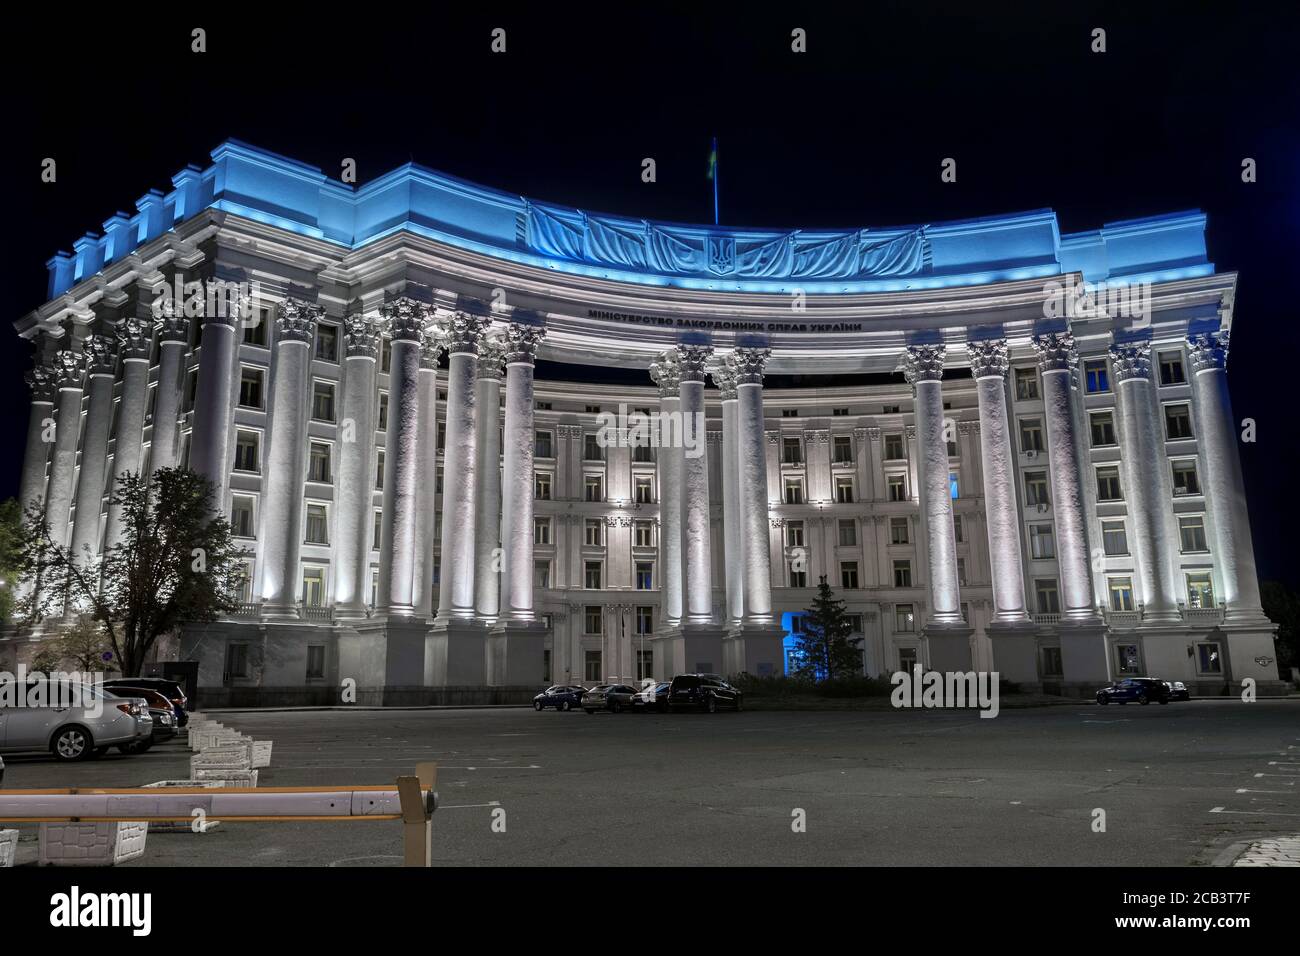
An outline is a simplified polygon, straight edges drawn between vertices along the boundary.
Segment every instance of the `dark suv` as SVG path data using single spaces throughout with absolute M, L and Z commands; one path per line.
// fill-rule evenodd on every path
M 1117 681 L 1108 687 L 1100 689 L 1096 695 L 1097 702 L 1102 705 L 1112 702 L 1123 704 L 1134 700 L 1143 706 L 1153 701 L 1166 705 L 1170 698 L 1170 688 L 1164 681 L 1152 678 L 1128 678 Z
M 718 675 L 708 674 L 690 674 L 673 677 L 667 699 L 667 707 L 669 711 L 692 708 L 714 713 L 720 708 L 743 709 L 743 694 Z

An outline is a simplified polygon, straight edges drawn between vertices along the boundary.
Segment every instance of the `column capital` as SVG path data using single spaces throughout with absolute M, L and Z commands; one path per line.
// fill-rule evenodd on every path
M 1077 364 L 1078 358 L 1073 335 L 1069 331 L 1044 333 L 1033 337 L 1032 344 L 1037 354 L 1040 371 L 1044 372 L 1059 371 L 1071 371 Z
M 1131 380 L 1143 380 L 1150 381 L 1151 375 L 1150 346 L 1148 342 L 1113 343 L 1108 350 L 1112 363 L 1113 376 L 1116 384 Z
M 771 356 L 771 349 L 765 348 L 750 347 L 735 349 L 732 353 L 730 359 L 736 370 L 736 379 L 737 385 L 749 385 L 754 384 L 761 385 L 765 367 Z
M 83 353 L 86 366 L 87 374 L 91 376 L 113 376 L 115 368 L 114 340 L 110 336 L 101 334 L 93 334 L 83 339 Z
M 939 344 L 917 344 L 907 348 L 900 361 L 900 367 L 908 384 L 915 388 L 920 382 L 929 381 L 937 382 L 941 380 L 946 352 L 946 346 Z
M 1215 369 L 1219 370 L 1226 369 L 1230 335 L 1228 330 L 1221 330 L 1209 333 L 1200 333 L 1188 336 L 1188 341 L 1190 364 L 1193 374 L 1201 371 Z
M 457 311 L 448 316 L 446 323 L 446 341 L 449 354 L 476 354 L 490 324 L 490 317 L 464 311 Z
M 394 341 L 409 341 L 418 343 L 429 321 L 430 310 L 428 306 L 411 298 L 403 296 L 386 303 L 380 308 L 386 330 Z
M 443 330 L 438 324 L 426 327 L 420 338 L 421 357 L 420 366 L 422 370 L 436 371 L 442 354 L 446 349 Z
M 68 348 L 63 348 L 54 354 L 52 373 L 55 383 L 59 389 L 83 389 L 86 363 L 83 355 Z
M 677 353 L 674 349 L 662 353 L 650 364 L 649 371 L 651 378 L 658 386 L 661 399 L 678 397 L 681 371 Z
M 692 344 L 679 344 L 677 350 L 681 383 L 694 382 L 702 383 L 705 381 L 707 365 L 713 352 L 712 346 Z
M 485 336 L 479 340 L 477 354 L 476 377 L 480 379 L 491 379 L 500 380 L 504 372 L 503 365 L 506 346 L 501 340 Z
M 359 313 L 355 313 L 345 317 L 344 324 L 345 356 L 349 358 L 365 358 L 376 359 L 382 335 L 382 329 L 379 323 Z
M 190 320 L 184 315 L 169 314 L 165 312 L 155 320 L 154 326 L 159 338 L 160 344 L 170 342 L 185 343 L 189 340 Z
M 506 364 L 535 364 L 536 352 L 541 340 L 545 337 L 546 331 L 544 326 L 515 322 L 511 322 L 506 326 L 504 339 L 505 353 L 504 359 Z
M 54 369 L 44 362 L 38 362 L 25 376 L 27 383 L 31 389 L 33 402 L 46 402 L 53 403 L 57 393 L 57 384 Z
M 302 342 L 310 344 L 313 340 L 316 332 L 317 324 L 324 313 L 323 308 L 300 299 L 290 297 L 283 300 L 277 309 L 276 322 L 277 343 Z
M 975 379 L 995 377 L 1005 380 L 1009 370 L 1009 353 L 1007 339 L 996 339 L 967 342 L 967 350 L 971 361 L 972 375 Z
M 149 360 L 152 342 L 152 326 L 147 320 L 133 316 L 127 316 L 117 325 L 116 334 L 118 353 L 123 360 Z
M 738 371 L 734 363 L 728 358 L 714 364 L 709 371 L 715 385 L 720 390 L 720 397 L 723 402 L 737 400 Z

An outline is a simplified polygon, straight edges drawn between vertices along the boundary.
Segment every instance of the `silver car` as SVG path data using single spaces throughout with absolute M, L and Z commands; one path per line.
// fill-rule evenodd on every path
M 153 723 L 145 699 L 116 697 L 89 685 L 74 687 L 66 682 L 57 687 L 50 681 L 34 681 L 0 690 L 0 738 L 0 753 L 48 751 L 59 760 L 72 761 L 103 755 L 111 746 L 151 739 Z M 31 701 L 43 701 L 39 706 L 29 706 Z

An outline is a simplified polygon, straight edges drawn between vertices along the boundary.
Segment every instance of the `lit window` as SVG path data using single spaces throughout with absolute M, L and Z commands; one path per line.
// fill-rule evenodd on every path
M 1193 573 L 1187 575 L 1188 601 L 1188 607 L 1194 609 L 1210 609 L 1215 607 L 1212 581 L 1209 573 Z
M 1208 550 L 1203 515 L 1191 515 L 1189 516 L 1179 516 L 1180 548 L 1182 552 L 1203 552 Z
M 1104 360 L 1093 360 L 1085 362 L 1084 366 L 1086 390 L 1089 394 L 1109 391 L 1108 363 Z
M 1038 380 L 1036 370 L 1032 368 L 1016 368 L 1015 374 L 1016 399 L 1021 400 L 1035 400 L 1039 398 Z
M 1055 579 L 1036 579 L 1035 588 L 1037 612 L 1041 614 L 1059 614 L 1060 609 L 1057 583 Z
M 548 473 L 536 472 L 534 480 L 535 498 L 539 500 L 551 500 L 551 477 Z
M 1134 610 L 1132 582 L 1130 577 L 1115 577 L 1108 580 L 1111 610 L 1125 612 Z
M 1104 554 L 1110 556 L 1122 556 L 1128 554 L 1128 550 L 1125 525 L 1123 519 L 1101 521 L 1103 546 Z
M 259 468 L 259 434 L 255 432 L 243 431 L 237 431 L 237 435 L 234 470 L 250 472 L 257 472 Z
M 327 508 L 324 504 L 310 503 L 306 509 L 305 536 L 305 543 L 324 545 L 328 544 Z
M 1035 559 L 1050 559 L 1055 557 L 1053 526 L 1049 523 L 1033 524 L 1029 527 L 1030 534 L 1031 556 Z
M 308 481 L 320 483 L 331 483 L 331 460 L 330 447 L 327 443 L 310 442 Z
M 857 542 L 856 529 L 856 523 L 854 519 L 840 519 L 838 523 L 838 529 L 839 545 L 842 547 L 849 547 L 856 546 Z
M 905 460 L 904 445 L 902 434 L 886 434 L 884 437 L 884 456 L 886 460 Z
M 551 542 L 551 522 L 549 518 L 541 517 L 534 519 L 534 545 L 549 545 Z
M 1201 491 L 1195 461 L 1190 459 L 1172 462 L 1173 486 L 1173 492 L 1175 496 L 1199 495 Z
M 891 544 L 896 545 L 904 545 L 909 543 L 909 523 L 907 517 L 892 517 L 890 520 Z

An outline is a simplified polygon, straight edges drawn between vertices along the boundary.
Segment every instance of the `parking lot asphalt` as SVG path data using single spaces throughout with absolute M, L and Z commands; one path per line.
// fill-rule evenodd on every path
M 424 760 L 438 761 L 440 808 L 434 817 L 434 865 L 1065 865 L 1122 866 L 1211 864 L 1236 842 L 1300 833 L 1300 700 L 1228 701 L 1102 708 L 1088 704 L 1003 712 L 995 719 L 979 719 L 974 711 L 773 712 L 593 715 L 517 709 L 208 713 L 232 728 L 275 743 L 272 766 L 261 772 L 261 786 L 386 784 Z M 230 823 L 206 834 L 150 833 L 143 865 L 275 866 L 280 865 L 390 866 L 401 862 L 399 823 Z M 61 765 L 46 757 L 8 756 L 5 788 L 129 786 L 187 777 L 189 750 L 177 740 L 135 758 L 113 754 L 97 761 Z M 23 826 L 19 864 L 36 857 L 35 826 Z

